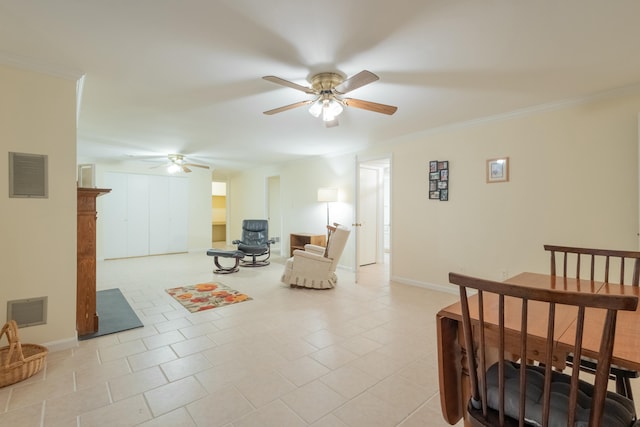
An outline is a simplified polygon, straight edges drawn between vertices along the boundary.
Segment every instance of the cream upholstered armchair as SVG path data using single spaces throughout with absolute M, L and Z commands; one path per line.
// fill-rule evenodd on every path
M 337 224 L 334 226 L 327 226 L 329 233 L 326 250 L 324 247 L 309 244 L 305 245 L 304 250 L 295 250 L 292 258 L 288 258 L 281 281 L 292 286 L 320 289 L 326 289 L 333 288 L 337 282 L 337 278 L 335 271 L 340 257 L 343 251 L 350 233 L 350 228 Z

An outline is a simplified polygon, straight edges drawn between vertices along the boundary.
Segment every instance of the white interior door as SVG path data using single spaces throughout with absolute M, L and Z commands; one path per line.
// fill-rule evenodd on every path
M 370 168 L 360 165 L 360 171 L 359 202 L 360 208 L 357 232 L 359 235 L 358 240 L 360 248 L 359 253 L 358 266 L 362 266 L 376 263 L 377 259 L 378 245 L 378 207 L 379 203 L 378 196 L 378 190 L 380 179 L 380 171 L 374 168 Z

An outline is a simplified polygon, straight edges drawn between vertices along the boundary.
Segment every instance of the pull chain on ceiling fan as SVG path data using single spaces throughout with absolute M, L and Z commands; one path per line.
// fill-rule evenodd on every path
M 263 114 L 271 115 L 302 106 L 311 104 L 308 111 L 315 117 L 321 117 L 326 127 L 333 127 L 338 125 L 337 117 L 343 110 L 345 106 L 358 108 L 384 114 L 391 115 L 397 111 L 397 107 L 363 100 L 342 97 L 347 93 L 379 79 L 379 77 L 366 69 L 345 80 L 339 73 L 325 72 L 314 75 L 310 79 L 311 87 L 306 87 L 275 76 L 264 76 L 263 79 L 277 84 L 295 89 L 314 96 L 314 98 L 266 111 Z

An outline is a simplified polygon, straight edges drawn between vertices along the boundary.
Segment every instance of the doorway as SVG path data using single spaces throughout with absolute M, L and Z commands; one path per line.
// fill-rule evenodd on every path
M 226 247 L 227 235 L 227 187 L 226 182 L 216 181 L 212 181 L 212 242 L 211 247 L 222 249 Z
M 391 198 L 391 160 L 389 156 L 367 160 L 358 161 L 357 174 L 357 193 L 358 197 L 356 205 L 356 269 L 358 270 L 362 267 L 377 264 L 388 264 L 391 250 L 390 202 Z
M 271 251 L 275 254 L 281 254 L 281 236 L 282 224 L 280 188 L 280 176 L 271 176 L 267 178 L 267 187 L 266 196 L 267 204 L 266 208 L 269 227 L 269 238 L 275 238 L 275 243 L 271 245 Z

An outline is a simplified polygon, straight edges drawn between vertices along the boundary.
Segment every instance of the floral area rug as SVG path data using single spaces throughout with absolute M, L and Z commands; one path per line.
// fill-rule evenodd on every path
M 236 303 L 252 300 L 252 298 L 221 283 L 217 282 L 212 282 L 173 288 L 165 290 L 166 292 L 179 302 L 188 310 L 193 313 Z

